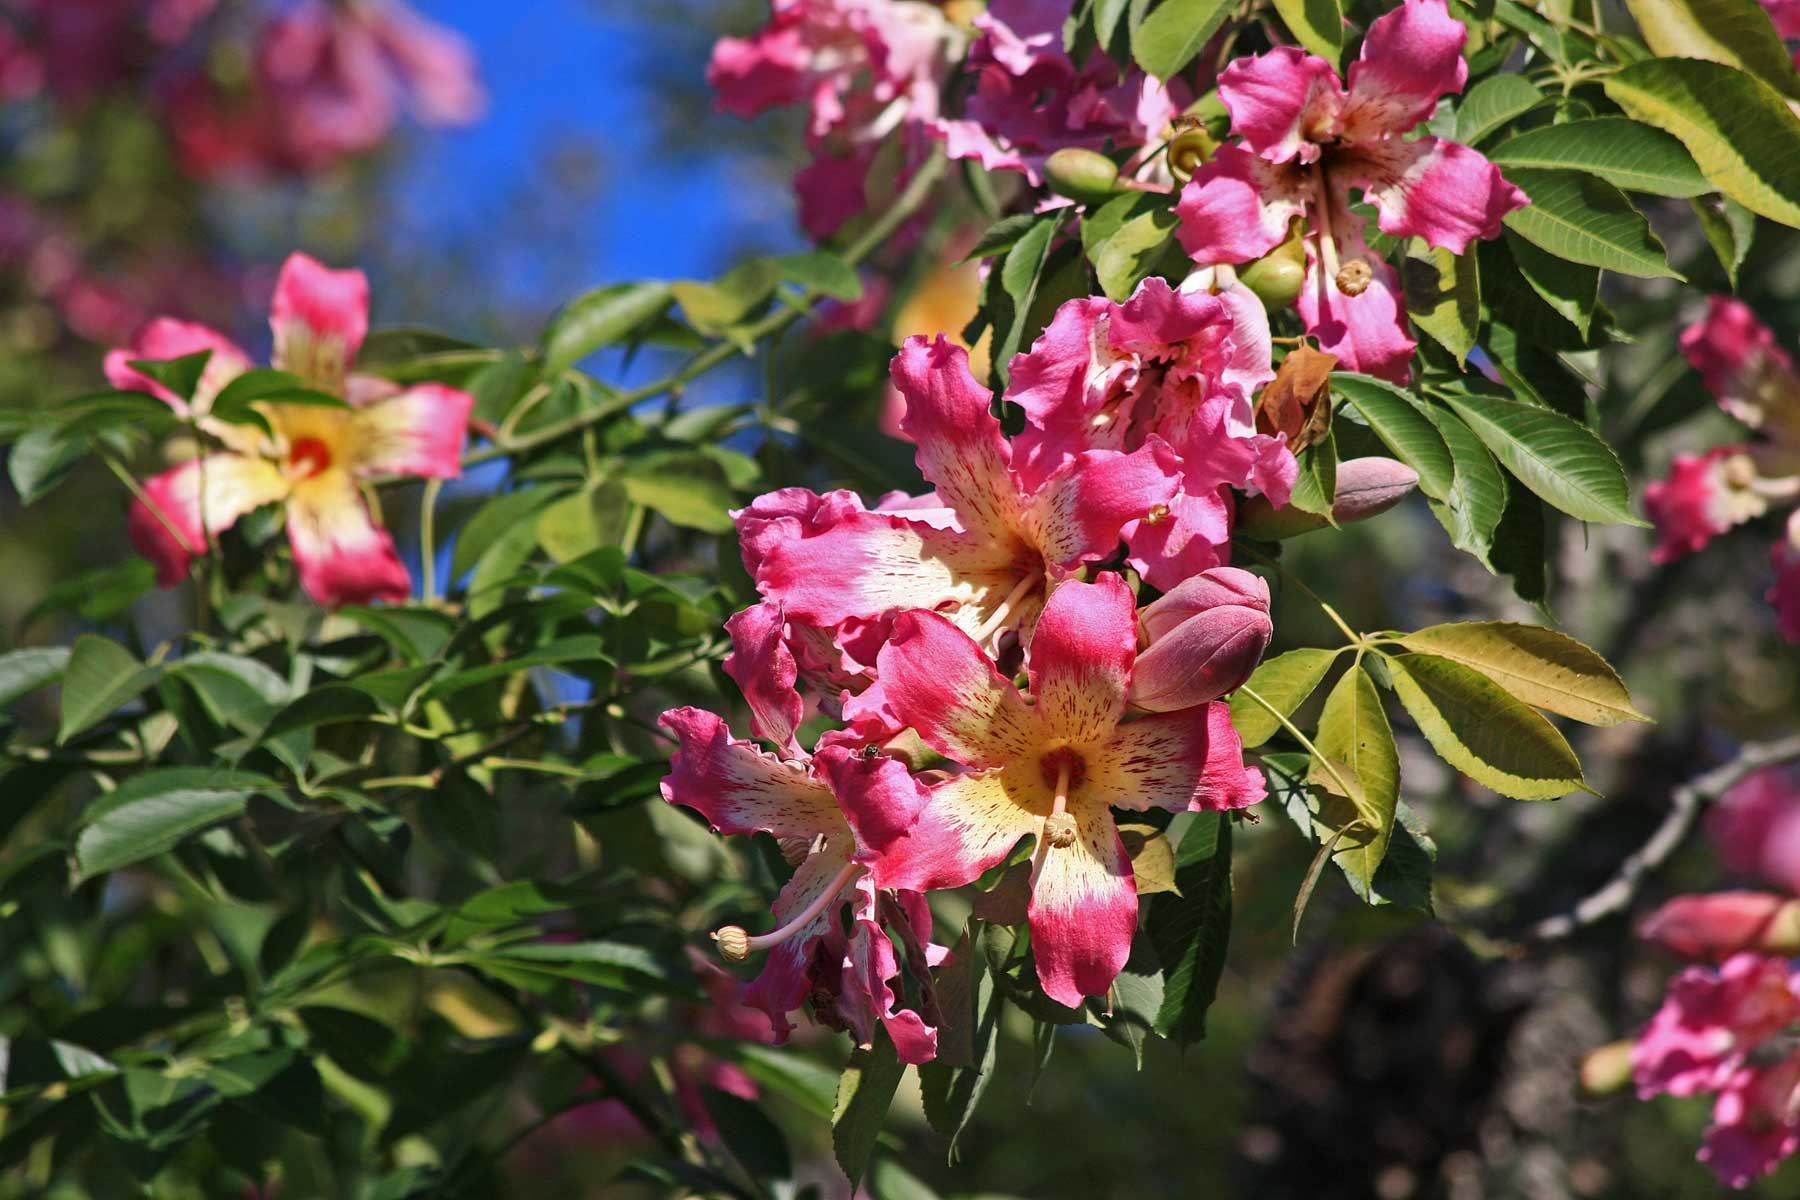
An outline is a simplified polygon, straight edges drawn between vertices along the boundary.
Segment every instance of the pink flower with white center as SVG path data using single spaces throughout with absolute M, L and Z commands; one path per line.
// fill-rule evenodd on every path
M 1064 51 L 1062 31 L 1072 6 L 1067 0 L 993 0 L 973 22 L 982 35 L 968 53 L 966 69 L 976 77 L 973 89 L 964 103 L 962 118 L 937 120 L 934 127 L 953 159 L 976 159 L 987 169 L 1021 171 L 1034 188 L 1042 184 L 1044 162 L 1056 150 L 1075 147 L 1099 151 L 1140 147 L 1159 139 L 1190 98 L 1184 85 L 1167 86 L 1136 68 L 1123 72 L 1103 52 L 1094 51 L 1085 66 L 1078 66 Z
M 1734 297 L 1712 296 L 1704 316 L 1685 328 L 1678 342 L 1689 363 L 1702 374 L 1703 384 L 1725 410 L 1748 425 L 1791 445 L 1800 445 L 1800 379 L 1788 354 L 1779 347 L 1774 334 L 1744 302 Z
M 931 747 L 966 769 L 933 786 L 915 824 L 879 851 L 876 870 L 884 885 L 921 891 L 965 885 L 1004 860 L 1023 837 L 1034 836 L 1029 923 L 1039 979 L 1047 996 L 1071 1007 L 1107 991 L 1129 955 L 1138 906 L 1132 867 L 1114 824 L 1112 808 L 1223 811 L 1252 805 L 1264 797 L 1262 776 L 1243 766 L 1241 745 L 1222 702 L 1122 723 L 1136 655 L 1137 632 L 1132 593 L 1115 573 L 1093 583 L 1060 583 L 1044 609 L 1029 651 L 1030 704 L 970 637 L 938 614 L 916 610 L 900 614 L 879 656 L 877 682 L 845 704 L 846 719 L 861 736 L 884 737 L 910 727 Z
M 1125 526 L 1132 564 L 1154 586 L 1165 590 L 1228 559 L 1231 516 L 1228 487 L 1263 492 L 1276 504 L 1286 504 L 1298 467 L 1283 438 L 1256 432 L 1251 393 L 1274 377 L 1267 315 L 1260 302 L 1240 284 L 1215 294 L 1197 286 L 1176 291 L 1160 278 L 1150 276 L 1122 306 L 1099 296 L 1065 302 L 1029 352 L 1014 357 L 1006 398 L 1022 407 L 1028 425 L 1013 442 L 1022 478 L 1035 481 L 1092 449 L 1133 451 L 1157 439 L 1171 447 L 1180 461 L 1181 486 L 1163 514 Z
M 1353 188 L 1377 209 L 1379 229 L 1393 237 L 1417 237 L 1460 256 L 1473 239 L 1498 237 L 1503 217 L 1529 200 L 1478 151 L 1428 135 L 1406 136 L 1432 116 L 1440 96 L 1461 91 L 1468 73 L 1461 54 L 1468 32 L 1440 0 L 1407 0 L 1371 24 L 1345 88 L 1330 62 L 1288 46 L 1235 62 L 1221 75 L 1219 92 L 1242 143 L 1223 146 L 1185 185 L 1178 208 L 1181 243 L 1200 264 L 1237 263 L 1263 256 L 1287 238 L 1294 218 L 1308 220 L 1307 275 L 1297 304 L 1309 332 L 1346 368 L 1405 383 L 1415 344 L 1406 330 L 1397 274 L 1364 241 L 1363 220 L 1349 210 Z
M 1647 1099 L 1659 1094 L 1685 1096 L 1721 1090 L 1764 1040 L 1800 1021 L 1800 978 L 1786 959 L 1742 952 L 1727 959 L 1719 968 L 1689 967 L 1670 980 L 1664 1003 L 1641 1034 L 1632 1052 L 1634 1078 L 1640 1098 Z
M 774 107 L 809 103 L 808 144 L 816 158 L 796 177 L 803 226 L 815 237 L 825 238 L 866 207 L 865 177 L 879 147 L 897 136 L 903 145 L 904 173 L 918 166 L 927 146 L 926 128 L 938 115 L 940 85 L 950 61 L 962 53 L 965 36 L 938 5 L 917 0 L 773 0 L 770 24 L 749 39 L 723 37 L 714 48 L 707 74 L 719 110 L 748 118 Z
M 1177 486 L 1175 459 L 1165 444 L 1151 436 L 1135 451 L 1084 449 L 1046 472 L 1016 470 L 1011 446 L 990 411 L 991 395 L 969 373 L 966 352 L 941 338 L 909 338 L 892 365 L 893 380 L 908 402 L 903 427 L 916 444 L 919 468 L 936 489 L 937 510 L 887 504 L 887 512 L 822 502 L 808 522 L 793 518 L 765 523 L 746 535 L 746 561 L 756 543 L 754 575 L 760 592 L 783 605 L 790 620 L 830 630 L 910 608 L 937 612 L 984 645 L 1013 628 L 1027 638 L 1052 584 L 1084 565 L 1115 554 L 1124 527 L 1169 505 Z
M 1697 1155 L 1727 1187 L 1743 1188 L 1770 1172 L 1800 1147 L 1800 1058 L 1790 1055 L 1770 1066 L 1746 1066 L 1735 1071 L 1719 1091 L 1713 1111 L 1713 1120 Z
M 273 403 L 258 405 L 273 434 L 210 417 L 211 404 L 221 388 L 250 367 L 250 358 L 221 334 L 202 326 L 160 318 L 146 325 L 130 348 L 109 352 L 105 369 L 115 387 L 157 394 L 223 446 L 156 476 L 143 485 L 154 510 L 142 500 L 133 501 L 130 533 L 137 548 L 157 566 L 159 582 L 171 587 L 185 576 L 193 556 L 210 548 L 212 538 L 263 504 L 282 504 L 301 586 L 319 603 L 332 606 L 376 600 L 404 601 L 410 594 L 410 578 L 386 529 L 375 522 L 361 489 L 364 480 L 394 475 L 444 479 L 458 476 L 472 398 L 464 392 L 431 382 L 403 389 L 387 381 L 348 373 L 367 330 L 367 280 L 359 270 L 333 271 L 303 254 L 294 254 L 283 266 L 272 303 L 273 365 L 349 402 L 345 407 Z M 191 408 L 128 365 L 134 360 L 177 357 L 212 350 Z
M 766 833 L 776 838 L 797 869 L 772 905 L 778 928 L 755 937 L 732 925 L 714 934 L 721 953 L 732 962 L 767 949 L 770 955 L 761 974 L 742 990 L 741 1002 L 768 1013 L 779 1042 L 794 1028 L 786 1016 L 817 993 L 832 996 L 831 1010 L 820 1018 L 851 1025 L 865 1043 L 879 1019 L 905 1062 L 926 1062 L 935 1055 L 936 1032 L 917 1011 L 899 1010 L 890 983 L 899 969 L 884 927 L 878 888 L 887 886 L 870 858 L 914 821 L 924 791 L 897 759 L 854 750 L 843 737 L 823 741 L 812 756 L 773 757 L 748 741 L 733 738 L 723 719 L 702 710 L 681 707 L 664 713 L 659 722 L 681 742 L 661 789 L 666 801 L 696 809 L 720 834 Z M 734 619 L 731 631 L 739 664 L 766 664 L 775 677 L 793 679 L 795 664 L 783 644 L 780 611 L 764 604 Z M 792 746 L 788 716 L 797 711 L 799 699 L 770 680 L 751 697 L 757 733 Z M 929 917 L 907 900 L 908 929 L 922 940 L 930 936 Z M 838 916 L 849 905 L 853 932 L 846 940 Z M 930 952 L 921 946 L 912 952 L 929 962 Z
M 1652 553 L 1652 562 L 1668 563 L 1700 550 L 1715 536 L 1767 512 L 1768 502 L 1759 486 L 1758 470 L 1749 446 L 1716 447 L 1703 455 L 1678 455 L 1672 462 L 1668 479 L 1647 485 L 1644 491 L 1646 508 L 1658 532 L 1658 543 Z

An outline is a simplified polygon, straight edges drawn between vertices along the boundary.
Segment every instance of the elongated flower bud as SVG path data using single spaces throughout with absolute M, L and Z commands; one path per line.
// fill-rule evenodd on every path
M 1638 935 L 1684 957 L 1714 961 L 1721 960 L 1741 951 L 1756 951 L 1784 955 L 1800 954 L 1800 900 L 1778 895 L 1744 891 L 1679 896 L 1669 901 L 1643 922 Z
M 1217 568 L 1189 579 L 1145 610 L 1141 624 L 1151 642 L 1139 656 L 1133 671 L 1130 702 L 1140 709 L 1157 712 L 1177 711 L 1204 704 L 1235 689 L 1252 673 L 1272 638 L 1267 585 L 1262 579 L 1236 568 Z
M 1378 456 L 1344 461 L 1339 464 L 1332 515 L 1338 526 L 1367 519 L 1392 508 L 1418 485 L 1418 476 L 1415 470 L 1393 459 Z M 1256 496 L 1239 507 L 1235 531 L 1259 540 L 1275 541 L 1324 527 L 1329 524 L 1323 515 L 1306 512 L 1292 506 L 1275 509 L 1265 497 Z
M 1066 147 L 1050 155 L 1045 164 L 1044 175 L 1051 189 L 1060 195 L 1084 204 L 1095 204 L 1103 202 L 1114 194 L 1118 179 L 1118 167 L 1108 158 L 1099 152 L 1079 147 Z

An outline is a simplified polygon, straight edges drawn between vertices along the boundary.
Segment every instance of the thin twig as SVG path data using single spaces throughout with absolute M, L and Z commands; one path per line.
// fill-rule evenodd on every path
M 1703 808 L 1746 777 L 1764 768 L 1800 758 L 1800 735 L 1776 741 L 1746 745 L 1735 759 L 1673 789 L 1669 811 L 1648 840 L 1624 860 L 1609 882 L 1564 912 L 1537 922 L 1524 935 L 1524 941 L 1548 941 L 1562 939 L 1628 908 L 1644 879 L 1667 862 L 1691 830 Z

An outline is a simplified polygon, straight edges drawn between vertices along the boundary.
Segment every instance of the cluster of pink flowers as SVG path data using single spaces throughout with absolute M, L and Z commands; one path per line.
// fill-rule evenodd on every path
M 1050 153 L 1068 147 L 1131 149 L 1157 141 L 1189 98 L 1183 85 L 1166 86 L 1138 70 L 1122 71 L 1097 50 L 1084 65 L 1071 61 L 1061 42 L 1071 0 L 994 0 L 964 25 L 952 15 L 955 6 L 923 0 L 772 0 L 772 21 L 751 39 L 723 38 L 714 49 L 708 76 L 722 111 L 748 117 L 771 108 L 801 103 L 809 105 L 808 144 L 815 158 L 795 179 L 803 225 L 815 238 L 828 236 L 866 207 L 866 181 L 879 149 L 898 147 L 894 171 L 909 174 L 939 140 L 952 158 L 977 160 L 990 169 L 1020 171 L 1035 187 Z M 959 117 L 945 113 L 943 97 L 960 83 L 967 94 Z
M 146 323 L 129 344 L 106 355 L 106 374 L 115 387 L 156 394 L 216 446 L 148 480 L 131 511 L 129 530 L 138 549 L 154 563 L 165 588 L 184 578 L 194 557 L 210 549 L 216 536 L 258 507 L 281 504 L 301 585 L 317 602 L 329 606 L 409 598 L 411 580 L 390 536 L 371 510 L 365 483 L 381 476 L 458 477 L 473 399 L 467 393 L 432 382 L 403 387 L 381 378 L 351 371 L 368 326 L 368 283 L 360 270 L 331 270 L 304 254 L 293 254 L 282 268 L 271 306 L 274 368 L 292 373 L 313 389 L 344 399 L 342 406 L 273 402 L 256 405 L 269 429 L 213 416 L 212 405 L 223 389 L 253 366 L 250 357 L 223 334 L 202 325 L 161 317 Z M 131 364 L 180 358 L 202 351 L 211 354 L 191 401 L 177 396 Z
M 1686 967 L 1670 981 L 1663 1004 L 1631 1047 L 1631 1071 L 1640 1097 L 1713 1095 L 1713 1120 L 1698 1155 L 1730 1187 L 1744 1187 L 1800 1148 L 1800 974 L 1793 958 L 1800 947 L 1800 813 L 1800 784 L 1785 767 L 1754 774 L 1729 791 L 1709 818 L 1713 838 L 1728 866 L 1784 888 L 1784 893 L 1737 891 L 1677 897 L 1664 905 L 1640 926 L 1640 935 L 1681 956 L 1709 964 Z
M 126 73 L 137 41 L 147 41 L 151 47 L 170 47 L 185 40 L 195 25 L 214 10 L 218 0 L 8 0 L 0 6 L 0 101 L 24 101 L 45 94 L 64 104 L 81 104 Z
M 1219 92 L 1239 141 L 1222 146 L 1186 183 L 1178 207 L 1181 242 L 1199 264 L 1237 264 L 1261 257 L 1288 239 L 1295 220 L 1306 220 L 1306 277 L 1297 303 L 1308 332 L 1346 368 L 1406 383 L 1415 343 L 1408 333 L 1397 274 L 1365 242 L 1363 218 L 1350 209 L 1352 188 L 1375 208 L 1380 231 L 1462 255 L 1471 240 L 1498 237 L 1503 217 L 1529 201 L 1485 156 L 1465 146 L 1413 131 L 1431 119 L 1440 96 L 1461 92 L 1468 73 L 1462 54 L 1468 31 L 1439 0 L 1407 0 L 1371 24 L 1345 88 L 1329 61 L 1288 46 L 1233 63 L 1220 75 Z
M 768 963 L 743 994 L 786 1034 L 789 1014 L 809 998 L 816 1017 L 867 1042 L 879 1021 L 909 1063 L 936 1053 L 930 970 L 942 960 L 923 893 L 972 884 L 1030 838 L 1030 939 L 1042 990 L 1065 1006 L 1106 994 L 1128 956 L 1139 911 L 1132 867 L 1114 823 L 1113 810 L 1230 811 L 1264 797 L 1220 698 L 1247 678 L 1271 637 L 1266 584 L 1227 564 L 1232 488 L 1285 493 L 1296 473 L 1284 440 L 1255 433 L 1250 390 L 1272 376 L 1266 314 L 1246 292 L 1177 291 L 1152 278 L 1123 306 L 1098 299 L 1070 301 L 1031 351 L 1015 357 L 1005 399 L 1025 409 L 1027 428 L 1009 441 L 960 349 L 944 339 L 909 338 L 891 369 L 921 470 L 936 490 L 922 496 L 888 495 L 871 509 L 852 493 L 788 489 L 762 496 L 736 515 L 743 557 L 764 599 L 728 623 L 735 649 L 725 665 L 749 702 L 753 733 L 774 749 L 734 737 L 718 715 L 689 708 L 663 714 L 680 743 L 663 794 L 730 834 L 771 833 L 796 867 L 773 907 L 780 928 L 756 937 L 731 927 L 716 936 L 728 959 L 768 949 Z M 1140 610 L 1121 559 L 1164 594 Z M 828 722 L 807 752 L 797 734 L 808 714 Z
M 1667 563 L 1702 549 L 1711 539 L 1733 527 L 1800 500 L 1800 380 L 1790 356 L 1777 345 L 1774 334 L 1738 298 L 1710 297 L 1705 315 L 1681 334 L 1680 346 L 1722 408 L 1764 437 L 1762 441 L 1716 447 L 1700 455 L 1677 455 L 1667 479 L 1645 488 L 1646 506 L 1659 534 L 1653 560 Z M 1777 608 L 1779 627 L 1788 640 L 1800 641 L 1800 508 L 1793 508 L 1772 553 L 1776 578 L 1766 597 Z

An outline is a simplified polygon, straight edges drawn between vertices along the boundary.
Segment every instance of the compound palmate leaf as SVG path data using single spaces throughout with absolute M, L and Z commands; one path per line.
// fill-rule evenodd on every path
M 1436 625 L 1406 634 L 1400 640 L 1408 649 L 1447 658 L 1481 672 L 1524 703 L 1592 725 L 1609 726 L 1628 721 L 1650 720 L 1633 706 L 1630 694 L 1615 670 L 1597 652 L 1565 634 L 1538 626 L 1502 621 L 1476 621 Z

